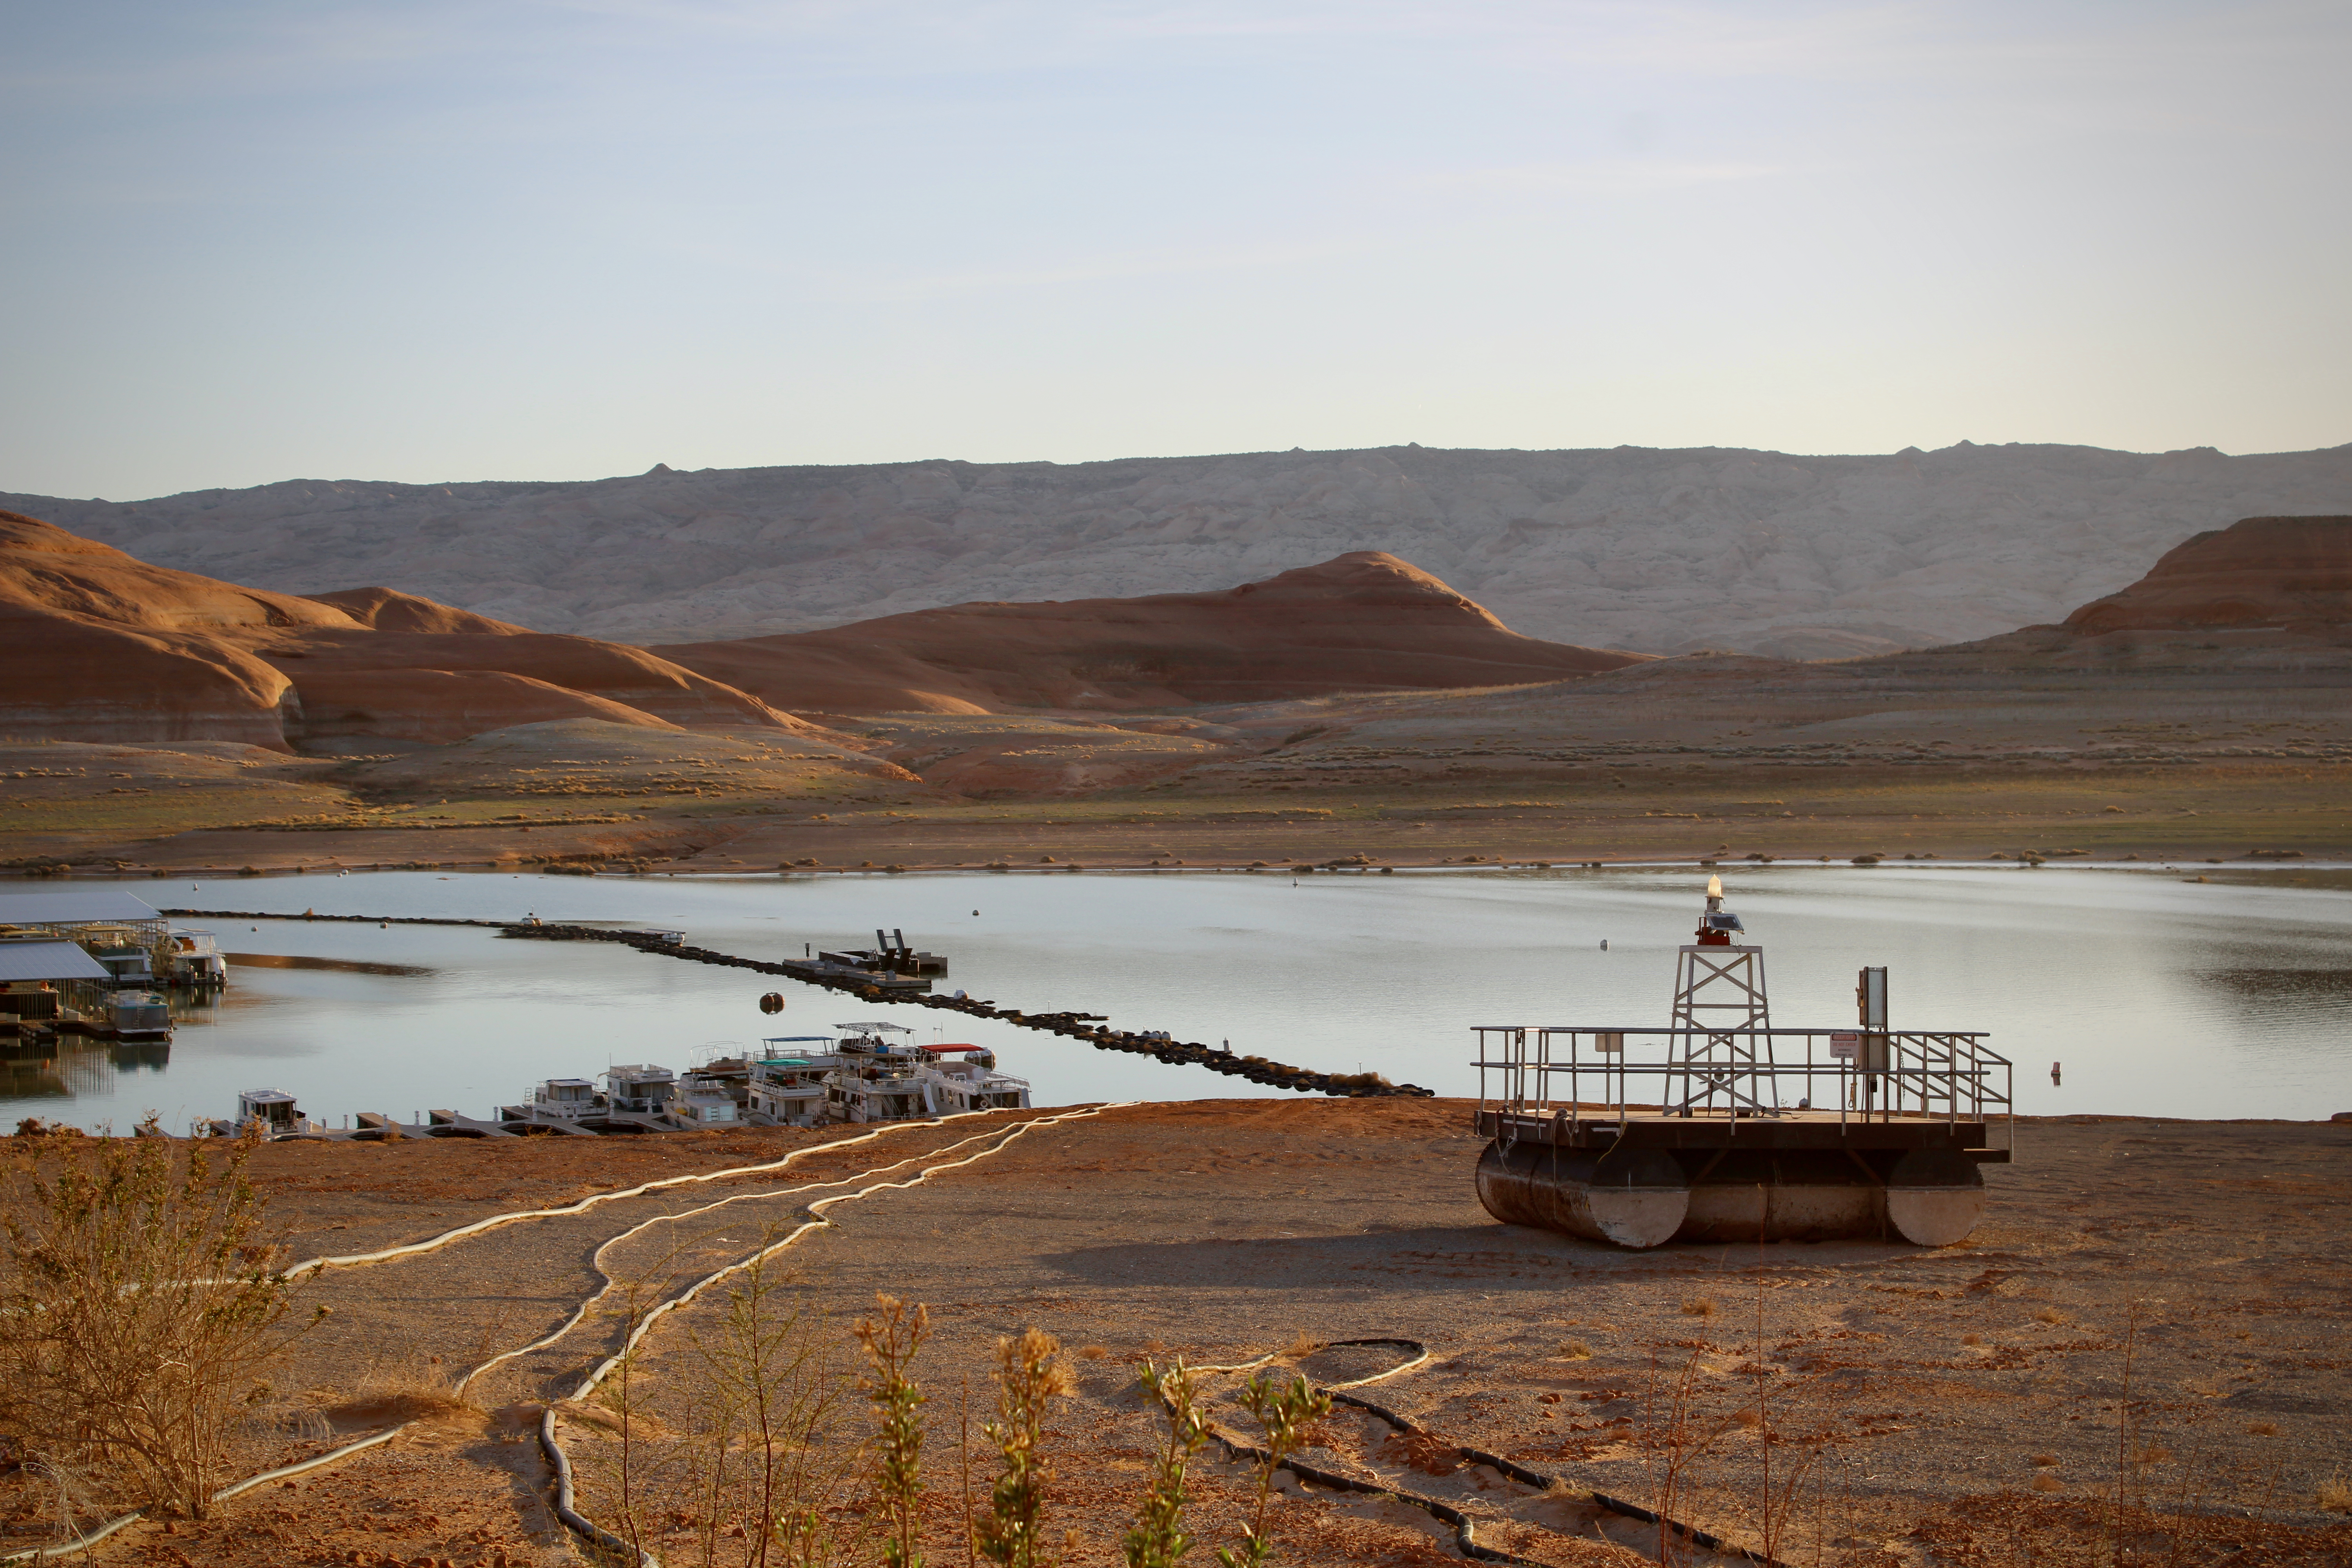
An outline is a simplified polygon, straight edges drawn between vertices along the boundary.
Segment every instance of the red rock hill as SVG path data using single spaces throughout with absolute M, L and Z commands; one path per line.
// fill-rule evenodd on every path
M 2208 670 L 2304 669 L 2337 667 L 2352 657 L 2352 516 L 2248 517 L 2224 529 L 2199 533 L 2164 554 L 2137 583 L 2075 609 L 2063 623 L 2030 626 L 2002 636 L 1927 651 L 1928 659 L 1979 655 L 2036 666 Z
M 2352 516 L 2246 518 L 2225 529 L 2199 533 L 2163 555 L 2142 579 L 2118 593 L 2084 605 L 2067 616 L 2063 626 L 2079 635 L 2095 636 L 2121 631 L 2193 631 L 2205 629 L 2272 627 L 2330 637 L 2352 627 Z
M 1520 685 L 1591 675 L 1636 663 L 1647 657 L 1526 638 L 1431 574 L 1382 552 L 1358 552 L 1226 591 L 1058 602 L 969 604 L 864 621 L 822 631 L 728 641 L 657 646 L 650 651 L 782 707 L 803 711 L 993 711 L 1010 708 L 1118 710 L 1291 699 L 1391 689 Z
M 27 516 L 0 512 L 0 660 L 13 677 L 0 695 L 0 733 L 89 741 L 223 740 L 339 750 L 379 741 L 444 744 L 517 724 L 584 718 L 659 728 L 817 730 L 786 710 L 974 712 L 1024 708 L 1127 709 L 1285 699 L 1381 689 L 1521 685 L 1612 670 L 1644 657 L 1527 639 L 1434 577 L 1387 554 L 1362 552 L 1223 592 L 1035 604 L 975 604 L 884 618 L 814 633 L 652 649 L 532 631 L 380 586 L 308 597 L 259 591 L 149 563 Z
M 21 514 L 0 512 L 0 666 L 10 673 L 0 696 L 0 733 L 84 741 L 156 742 L 222 739 L 274 747 L 358 737 L 441 743 L 518 723 L 590 717 L 650 727 L 813 729 L 754 699 L 633 647 L 534 633 L 384 589 L 358 590 L 324 600 L 251 590 L 200 575 L 158 567 Z

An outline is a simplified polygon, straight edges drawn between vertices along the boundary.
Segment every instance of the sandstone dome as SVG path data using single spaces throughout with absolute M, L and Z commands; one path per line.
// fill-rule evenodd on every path
M 1285 700 L 1389 689 L 1521 685 L 1596 674 L 1642 661 L 1644 656 L 1527 638 L 1434 576 L 1383 552 L 1357 552 L 1223 591 L 1054 602 L 969 604 L 887 616 L 824 630 L 721 642 L 656 646 L 658 655 L 796 711 L 994 711 L 1009 708 L 1120 710 Z

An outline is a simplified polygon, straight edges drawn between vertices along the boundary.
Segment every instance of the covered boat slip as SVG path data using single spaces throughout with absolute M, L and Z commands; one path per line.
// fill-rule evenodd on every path
M 98 960 L 113 984 L 131 986 L 172 985 L 216 989 L 226 982 L 226 966 L 211 932 L 173 928 L 163 913 L 138 898 L 116 889 L 71 889 L 56 892 L 0 894 L 0 942 L 58 940 L 78 944 Z
M 0 893 L 0 930 L 14 928 L 27 933 L 73 938 L 83 929 L 93 926 L 130 927 L 160 942 L 169 925 L 163 914 L 146 902 L 120 890 L 99 889 L 36 893 Z
M 58 939 L 0 939 L 0 1022 L 11 1025 L 56 1023 L 69 1011 L 77 1016 L 103 1011 L 115 981 L 111 973 L 75 941 Z

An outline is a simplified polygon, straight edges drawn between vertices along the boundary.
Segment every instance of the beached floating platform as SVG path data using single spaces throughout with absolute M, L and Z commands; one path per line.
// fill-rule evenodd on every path
M 1980 1164 L 2009 1161 L 2006 1121 L 1897 1113 L 1867 1121 L 1832 1110 L 1789 1110 L 1777 1115 L 1665 1114 L 1654 1108 L 1617 1120 L 1611 1109 L 1592 1107 L 1586 1119 L 1559 1107 L 1548 1114 L 1481 1109 L 1476 1130 L 1491 1141 L 1475 1173 L 1480 1201 L 1496 1217 L 1638 1248 L 1681 1241 L 1805 1241 L 1872 1237 L 1928 1246 L 1950 1245 L 1970 1234 L 1985 1208 Z
M 1773 1028 L 1761 948 L 1734 942 L 1742 922 L 1723 909 L 1720 881 L 1711 878 L 1696 942 L 1679 947 L 1670 1026 L 1660 1029 L 1517 1025 L 1476 1026 L 1482 1094 L 1474 1126 L 1489 1142 L 1475 1174 L 1480 1202 L 1496 1218 L 1639 1249 L 1682 1242 L 1793 1242 L 1874 1237 L 1937 1247 L 1964 1239 L 1985 1210 L 1982 1163 L 2008 1162 L 2013 1147 L 2010 1065 L 1974 1031 L 1890 1029 L 1885 970 L 1866 967 L 1858 977 L 1856 1028 Z

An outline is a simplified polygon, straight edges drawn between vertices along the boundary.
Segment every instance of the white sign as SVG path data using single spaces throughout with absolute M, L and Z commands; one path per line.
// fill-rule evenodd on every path
M 1830 1037 L 1830 1053 L 1832 1059 L 1853 1060 L 1858 1058 L 1861 1037 L 1859 1032 L 1834 1032 Z

